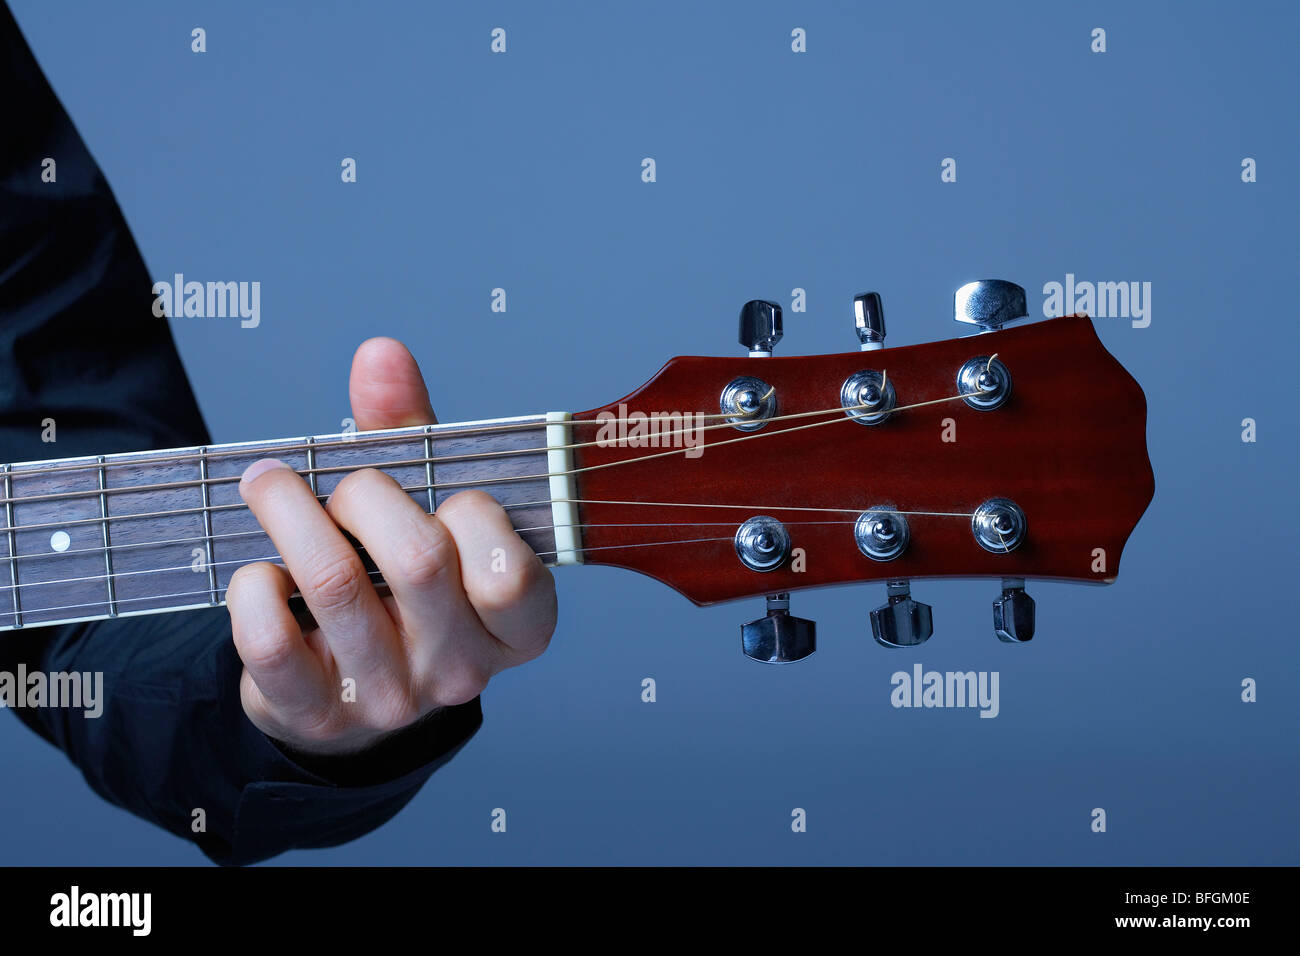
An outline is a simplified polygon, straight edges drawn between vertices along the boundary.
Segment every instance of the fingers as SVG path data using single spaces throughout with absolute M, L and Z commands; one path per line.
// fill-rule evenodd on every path
M 508 665 L 496 640 L 485 630 L 462 588 L 456 541 L 439 520 L 425 513 L 392 478 L 372 468 L 348 474 L 331 496 L 325 510 L 333 520 L 359 540 L 382 574 L 397 603 L 405 646 L 416 683 L 423 678 L 435 683 L 456 682 L 473 698 L 492 674 Z
M 282 462 L 267 458 L 249 465 L 238 487 L 243 498 L 276 547 L 321 630 L 342 676 L 355 678 L 369 693 L 396 694 L 405 683 L 405 666 L 394 659 L 401 653 L 393 624 L 358 555 L 320 505 L 306 483 Z
M 529 546 L 515 532 L 504 509 L 491 496 L 479 491 L 463 492 L 445 501 L 434 518 L 426 514 L 390 477 L 374 470 L 361 470 L 346 477 L 327 503 L 328 514 L 361 542 L 378 566 L 396 599 L 415 677 L 427 674 L 437 683 L 452 680 L 467 687 L 477 681 L 484 684 L 493 673 L 536 656 L 544 650 L 556 623 L 556 605 L 553 580 Z
M 416 362 L 404 345 L 392 338 L 373 338 L 362 343 L 355 353 L 350 376 L 349 391 L 354 420 L 360 431 L 437 423 L 424 381 Z
M 296 587 L 286 570 L 270 563 L 254 563 L 236 569 L 225 594 L 235 646 L 254 686 L 254 707 L 262 716 L 285 715 L 299 723 L 310 725 L 321 723 L 327 718 L 321 703 L 335 696 L 326 690 L 327 677 L 321 659 L 307 643 L 287 602 Z
M 455 494 L 438 508 L 437 516 L 454 539 L 460 562 L 461 584 L 473 608 L 488 631 L 512 650 L 512 664 L 531 659 L 545 650 L 555 626 L 557 611 L 553 577 L 530 547 L 516 533 L 505 510 L 494 498 L 482 491 L 474 490 Z

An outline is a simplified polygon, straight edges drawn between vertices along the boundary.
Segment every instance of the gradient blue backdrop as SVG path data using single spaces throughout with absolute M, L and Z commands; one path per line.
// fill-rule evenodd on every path
M 1109 589 L 1038 583 L 1039 637 L 1028 647 L 1000 645 L 989 628 L 993 580 L 919 582 L 915 594 L 935 607 L 936 637 L 918 651 L 888 652 L 871 641 L 866 616 L 884 589 L 866 585 L 798 595 L 794 612 L 818 620 L 821 651 L 801 667 L 760 667 L 739 654 L 737 625 L 760 614 L 760 601 L 702 609 L 632 573 L 595 568 L 558 571 L 563 617 L 549 653 L 497 678 L 483 696 L 485 727 L 391 824 L 347 847 L 284 855 L 282 863 L 534 863 L 1227 864 L 1298 863 L 1295 581 L 1297 88 L 1295 4 L 412 3 L 82 2 L 10 0 L 34 51 L 114 188 L 153 275 L 262 282 L 262 327 L 244 331 L 232 320 L 176 319 L 174 331 L 216 441 L 339 431 L 352 348 L 375 333 L 403 338 L 422 362 L 442 421 L 593 407 L 632 390 L 672 354 L 736 354 L 734 318 L 743 300 L 808 290 L 808 312 L 788 315 L 782 355 L 852 350 L 851 295 L 870 287 L 884 293 L 893 346 L 952 337 L 951 292 L 970 278 L 1001 276 L 1024 284 L 1039 315 L 1044 282 L 1065 278 L 1153 282 L 1151 327 L 1098 319 L 1102 340 L 1145 386 L 1157 493 Z M 63 757 L 7 716 L 0 720 L 0 861 L 8 863 L 200 863 L 198 850 L 98 800 Z M 1002 714 L 891 708 L 889 675 L 918 661 L 928 669 L 999 670 Z M 489 53 L 490 29 L 508 29 L 508 53 Z M 359 182 L 340 183 L 342 157 L 357 158 Z M 490 289 L 507 288 L 509 312 L 490 312 Z M 508 833 L 489 832 L 492 808 L 508 809 Z M 958 159 L 958 183 L 940 183 L 942 158 Z M 1240 702 L 1242 678 L 1258 680 L 1259 703 Z M 790 52 L 791 28 L 807 29 L 808 53 Z M 808 833 L 791 833 L 791 808 L 808 810 Z M 1090 53 L 1090 31 L 1106 28 L 1109 52 Z M 190 52 L 192 27 L 207 29 L 208 53 Z M 658 183 L 640 182 L 642 157 L 657 159 Z M 1245 416 L 1259 420 L 1257 444 L 1239 440 Z M 1259 182 L 1240 182 L 1244 156 L 1258 160 Z M 644 676 L 658 680 L 658 703 L 640 702 Z M 1090 832 L 1090 810 L 1108 811 L 1107 833 Z

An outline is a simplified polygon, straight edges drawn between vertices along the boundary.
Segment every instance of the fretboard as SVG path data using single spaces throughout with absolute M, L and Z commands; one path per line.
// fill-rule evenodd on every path
M 450 496 L 469 487 L 484 490 L 502 503 L 520 535 L 547 565 L 581 562 L 567 413 L 540 416 L 10 464 L 0 470 L 0 630 L 221 605 L 233 573 L 245 564 L 261 561 L 281 562 L 276 549 L 237 493 L 243 469 L 260 458 L 276 457 L 296 469 L 323 503 L 348 472 L 374 467 L 389 475 L 430 515 Z

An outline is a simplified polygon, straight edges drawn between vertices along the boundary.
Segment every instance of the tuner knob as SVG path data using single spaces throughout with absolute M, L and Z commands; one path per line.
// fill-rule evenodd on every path
M 993 617 L 995 634 L 1002 641 L 1008 643 L 1024 643 L 1032 639 L 1035 631 L 1035 601 L 1024 589 L 1025 580 L 1017 578 L 1002 579 L 1002 588 L 1001 597 L 993 603 Z
M 980 280 L 963 285 L 956 291 L 954 317 L 956 321 L 979 326 L 983 332 L 999 330 L 1005 323 L 1027 316 L 1026 293 L 1022 287 L 1005 280 Z
M 932 610 L 929 605 L 915 601 L 910 594 L 910 585 L 907 580 L 887 581 L 888 602 L 870 613 L 873 636 L 878 643 L 888 647 L 907 647 L 922 644 L 932 636 Z
M 877 350 L 883 348 L 886 331 L 881 296 L 875 292 L 865 292 L 854 297 L 855 323 L 861 351 Z
M 766 663 L 787 663 L 802 660 L 816 651 L 815 630 L 816 626 L 814 621 L 791 616 L 789 612 L 789 593 L 779 593 L 767 596 L 767 613 L 765 617 L 742 625 L 742 648 L 745 655 L 754 660 Z
M 775 346 L 782 339 L 782 309 L 779 304 L 764 300 L 751 300 L 742 307 L 739 318 L 739 342 L 748 349 L 751 357 L 770 357 Z

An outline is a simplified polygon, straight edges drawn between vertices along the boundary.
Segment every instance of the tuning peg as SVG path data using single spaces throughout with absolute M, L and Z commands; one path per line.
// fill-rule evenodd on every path
M 802 660 L 815 652 L 816 646 L 815 634 L 816 626 L 814 621 L 791 616 L 789 612 L 789 594 L 784 592 L 767 596 L 767 613 L 765 617 L 742 625 L 742 649 L 746 656 L 754 660 L 767 663 L 784 663 Z
M 910 594 L 910 583 L 905 580 L 887 581 L 888 602 L 870 613 L 873 635 L 877 642 L 888 647 L 906 647 L 922 644 L 932 636 L 932 610 L 929 605 L 915 601 Z
M 1009 643 L 1022 643 L 1031 640 L 1035 631 L 1035 600 L 1026 593 L 1023 579 L 1015 578 L 1002 579 L 1002 588 L 1001 597 L 993 603 L 994 632 L 1001 641 Z
M 886 331 L 881 296 L 875 292 L 865 292 L 854 297 L 855 323 L 861 351 L 876 350 L 883 348 Z
M 1024 288 L 1008 281 L 992 279 L 967 283 L 958 289 L 955 295 L 955 308 L 954 317 L 956 321 L 979 326 L 982 331 L 998 331 L 1005 323 L 1027 316 L 1026 295 Z
M 751 300 L 742 307 L 739 318 L 739 342 L 749 350 L 750 357 L 770 357 L 775 346 L 782 339 L 782 308 L 778 303 L 762 300 Z

